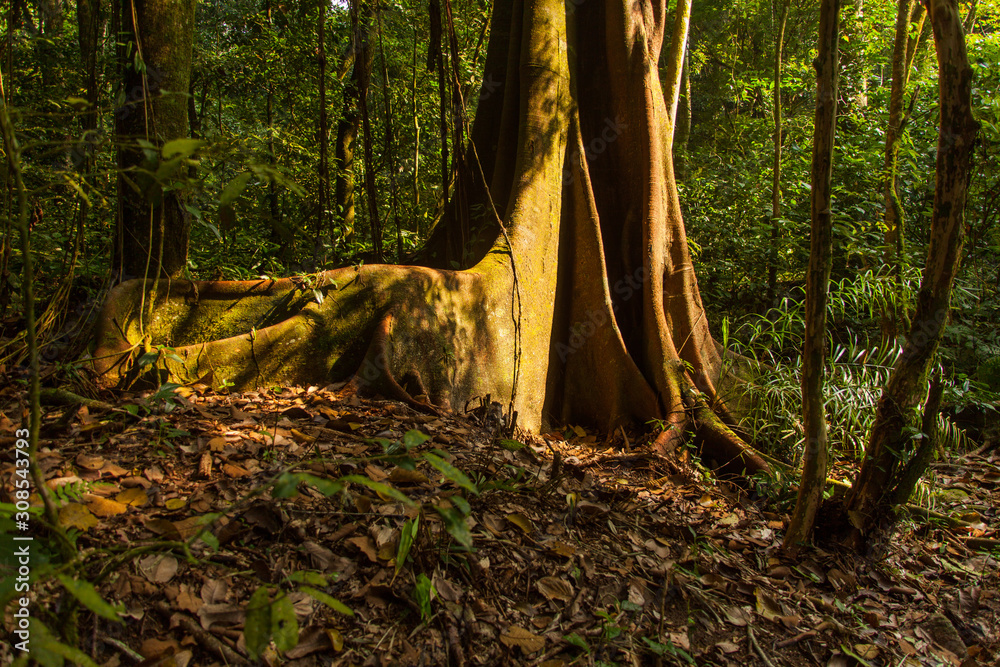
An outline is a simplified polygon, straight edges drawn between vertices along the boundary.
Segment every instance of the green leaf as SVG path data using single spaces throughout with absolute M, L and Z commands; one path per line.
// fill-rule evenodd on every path
M 235 177 L 224 189 L 220 195 L 219 200 L 220 207 L 229 205 L 234 202 L 247 186 L 252 176 L 251 172 L 244 172 Z
M 343 490 L 344 486 L 341 482 L 325 478 L 318 477 L 307 473 L 300 473 L 296 475 L 300 481 L 305 483 L 314 488 L 327 497 L 331 496 L 338 493 Z
M 450 480 L 462 488 L 467 490 L 476 495 L 480 495 L 478 489 L 468 478 L 464 473 L 443 459 L 436 455 L 428 452 L 423 455 L 426 460 Z
M 415 506 L 415 503 L 404 494 L 398 490 L 388 485 L 374 481 L 366 477 L 359 475 L 351 475 L 342 477 L 340 481 L 347 483 L 355 483 L 366 487 L 380 494 L 387 496 L 411 506 Z
M 285 593 L 274 600 L 271 609 L 271 633 L 278 651 L 282 652 L 294 649 L 298 642 L 299 627 L 291 599 Z
M 288 578 L 291 582 L 308 584 L 314 586 L 327 586 L 329 583 L 326 577 L 318 572 L 298 570 L 291 573 Z
M 418 446 L 431 438 L 418 430 L 411 429 L 404 434 L 403 441 L 404 446 L 408 449 Z
M 175 390 L 181 386 L 179 384 L 167 382 L 160 386 L 156 393 L 152 397 L 153 400 L 159 400 L 173 397 Z
M 272 494 L 277 498 L 290 498 L 295 496 L 299 493 L 297 488 L 299 480 L 297 475 L 286 471 L 275 480 Z
M 323 592 L 308 586 L 301 586 L 299 589 L 308 594 L 316 600 L 324 604 L 335 611 L 339 613 L 350 617 L 354 617 L 354 612 L 342 602 L 331 596 Z
M 395 573 L 397 576 L 404 566 L 410 550 L 417 534 L 419 526 L 419 516 L 414 519 L 408 519 L 405 521 L 401 531 L 400 540 L 397 550 L 395 569 Z
M 453 508 L 446 508 L 435 506 L 435 510 L 439 513 L 444 520 L 446 529 L 459 544 L 468 548 L 472 548 L 473 542 L 471 532 L 465 520 L 465 515 Z
M 69 660 L 83 667 L 98 667 L 97 663 L 77 648 L 65 644 L 59 641 L 46 626 L 35 618 L 31 618 L 29 628 L 31 640 L 30 646 L 31 658 L 44 667 L 61 667 L 65 664 L 64 660 Z
M 471 506 L 465 498 L 459 495 L 454 495 L 449 498 L 452 503 L 464 516 L 468 516 L 471 511 Z
M 501 439 L 500 443 L 503 448 L 509 451 L 517 451 L 526 447 L 525 444 L 515 440 L 507 439 Z
M 204 140 L 188 138 L 181 138 L 166 142 L 162 148 L 162 154 L 163 158 L 168 159 L 178 156 L 185 158 L 190 157 L 199 149 L 208 144 Z
M 254 592 L 249 601 L 244 626 L 244 636 L 247 648 L 251 658 L 257 661 L 271 640 L 272 608 L 266 586 L 262 586 Z
M 416 584 L 414 590 L 414 597 L 420 608 L 422 622 L 426 623 L 431 618 L 431 602 L 436 593 L 432 582 L 425 574 L 421 573 L 417 578 Z
M 579 648 L 589 655 L 590 649 L 588 642 L 583 637 L 576 633 L 571 633 L 571 634 L 563 636 L 563 640 L 570 644 Z
M 119 623 L 123 622 L 114 607 L 105 600 L 91 583 L 85 580 L 76 579 L 60 573 L 57 577 L 64 588 L 89 610 L 104 618 Z
M 174 174 L 179 168 L 183 166 L 184 161 L 184 157 L 176 157 L 160 163 L 153 177 L 158 181 L 164 181 Z

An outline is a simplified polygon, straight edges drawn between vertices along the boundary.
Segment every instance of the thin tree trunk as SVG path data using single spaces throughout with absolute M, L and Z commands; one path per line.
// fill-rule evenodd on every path
M 329 181 L 329 171 L 327 150 L 329 133 L 328 124 L 326 96 L 326 74 L 325 29 L 327 0 L 321 0 L 318 4 L 318 24 L 317 28 L 318 50 L 318 74 L 319 110 L 318 117 L 319 151 L 318 180 L 318 212 L 314 250 L 314 260 L 318 258 L 318 252 L 323 234 L 327 232 L 326 225 L 326 215 L 328 207 Z
M 856 482 L 846 500 L 846 513 L 852 527 L 848 539 L 848 545 L 859 548 L 893 522 L 891 502 L 901 467 L 914 448 L 907 431 L 911 413 L 927 394 L 927 375 L 949 316 L 951 291 L 960 262 L 964 227 L 964 212 L 973 150 L 978 126 L 971 113 L 971 88 L 973 73 L 968 61 L 961 17 L 957 0 L 929 0 L 928 7 L 939 66 L 939 134 L 937 150 L 935 196 L 931 222 L 929 247 L 913 320 L 905 345 L 879 401 L 866 455 Z
M 385 108 L 385 158 L 388 166 L 390 189 L 390 202 L 395 225 L 397 238 L 396 249 L 396 262 L 401 261 L 403 250 L 403 242 L 398 205 L 396 176 L 397 176 L 393 127 L 393 119 L 387 63 L 383 42 L 381 17 L 379 13 L 376 17 L 383 78 L 383 93 Z
M 692 1 L 688 0 L 678 0 L 675 12 L 675 17 L 668 59 L 668 66 L 665 78 L 665 87 L 663 93 L 668 114 L 669 126 L 667 132 L 667 137 L 672 151 L 676 127 L 677 110 L 680 96 L 683 70 L 684 56 L 687 46 Z
M 831 178 L 836 125 L 839 76 L 839 28 L 840 0 L 823 0 L 820 10 L 818 57 L 815 62 L 817 74 L 817 89 L 812 168 L 812 216 L 810 259 L 807 278 L 805 323 L 806 329 L 802 359 L 802 396 L 805 445 L 802 470 L 796 507 L 783 543 L 785 552 L 794 553 L 811 535 L 817 511 L 823 497 L 828 461 L 827 433 L 823 392 L 826 350 L 826 315 L 832 252 Z
M 361 73 L 360 67 L 371 65 L 358 64 L 358 58 L 370 57 L 370 52 L 360 54 L 358 41 L 357 13 L 352 7 L 351 16 L 351 46 L 339 69 L 338 78 L 342 80 L 350 71 L 351 77 L 344 87 L 343 100 L 343 111 L 339 120 L 335 146 L 336 176 L 335 189 L 336 209 L 340 227 L 340 238 L 348 247 L 355 241 L 355 188 L 354 149 L 359 127 L 358 104 L 358 86 Z
M 368 100 L 373 53 L 371 47 L 371 36 L 373 8 L 369 0 L 354 0 L 360 7 L 356 41 L 358 52 L 355 62 L 355 68 L 359 73 L 358 80 L 358 96 L 364 144 L 365 189 L 374 259 L 378 263 L 384 263 L 383 247 L 382 228 L 379 216 L 373 149 L 374 136 L 372 131 Z
M 898 169 L 898 156 L 904 121 L 903 99 L 909 78 L 909 69 L 906 61 L 910 20 L 916 0 L 898 0 L 891 74 L 892 78 L 889 107 L 889 117 L 884 151 L 883 184 L 885 203 L 884 262 L 889 268 L 893 294 L 882 314 L 881 327 L 883 340 L 890 344 L 894 341 L 900 329 L 905 329 L 908 317 L 903 299 L 902 276 L 906 259 L 904 237 L 904 213 L 896 185 Z
M 444 213 L 444 208 L 448 200 L 451 180 L 451 172 L 449 168 L 448 123 L 448 96 L 442 47 L 441 7 L 438 0 L 429 0 L 430 36 L 430 41 L 428 49 L 428 70 L 437 67 L 439 100 L 440 165 L 441 193 L 438 199 L 438 210 L 434 216 L 436 222 Z M 459 261 L 461 257 L 455 258 L 448 256 L 447 261 Z M 465 238 L 461 238 L 460 244 L 464 246 Z M 458 227 L 459 232 L 465 231 Z M 451 251 L 450 244 L 447 251 Z
M 781 87 L 783 56 L 783 45 L 790 0 L 784 0 L 781 5 L 775 48 L 773 75 L 773 121 L 774 125 L 773 138 L 772 197 L 771 228 L 771 246 L 769 255 L 767 299 L 767 307 L 774 303 L 776 295 L 776 289 L 779 240 L 780 236 L 781 196 L 782 127 L 782 112 Z
M 417 235 L 422 238 L 425 231 L 421 222 L 424 216 L 418 216 L 420 201 L 419 173 L 420 159 L 420 129 L 418 107 L 418 100 L 416 91 L 417 83 L 417 29 L 414 25 L 413 34 L 413 56 L 411 80 L 412 115 L 414 134 L 414 159 L 412 184 L 413 188 L 414 213 L 413 217 L 417 220 Z
M 686 48 L 685 52 L 681 86 L 680 111 L 677 121 L 675 147 L 679 147 L 682 151 L 686 151 L 690 137 L 692 120 L 692 107 L 691 92 L 690 69 L 690 48 Z

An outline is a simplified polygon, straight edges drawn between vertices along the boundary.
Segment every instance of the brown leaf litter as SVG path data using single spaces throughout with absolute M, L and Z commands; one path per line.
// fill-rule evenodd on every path
M 45 415 L 39 465 L 60 508 L 60 522 L 76 533 L 86 575 L 127 621 L 119 625 L 83 612 L 79 632 L 84 649 L 101 665 L 248 665 L 248 603 L 262 584 L 294 612 L 299 636 L 290 649 L 271 644 L 260 659 L 267 665 L 840 665 L 987 665 L 997 657 L 1000 604 L 997 559 L 975 547 L 991 545 L 995 532 L 1000 462 L 996 453 L 953 459 L 936 467 L 935 512 L 962 522 L 905 521 L 879 554 L 867 557 L 813 547 L 796 560 L 784 560 L 779 548 L 787 516 L 729 484 L 705 478 L 684 454 L 671 462 L 651 455 L 621 430 L 608 440 L 577 426 L 541 437 L 503 438 L 478 414 L 429 416 L 397 403 L 342 395 L 335 386 L 222 395 L 194 386 L 164 403 L 125 395 L 119 405 L 145 405 L 136 418 L 63 407 Z M 0 407 L 11 425 L 22 419 L 23 396 L 9 386 L 0 392 Z M 280 498 L 273 481 L 286 472 L 309 473 Z M 415 429 L 432 438 L 407 452 L 393 445 Z M 39 605 L 54 610 L 61 588 L 46 584 Z M 0 457 L 6 484 L 14 465 L 10 447 Z M 470 493 L 448 467 L 463 471 L 480 493 Z M 346 477 L 356 480 L 333 492 L 322 485 Z M 453 535 L 465 530 L 473 547 L 462 547 Z M 438 466 L 419 454 L 436 451 Z

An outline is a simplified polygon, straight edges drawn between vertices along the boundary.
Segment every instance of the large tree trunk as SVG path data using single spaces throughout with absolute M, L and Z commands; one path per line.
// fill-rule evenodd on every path
M 426 410 L 461 409 L 476 396 L 505 401 L 523 428 L 535 429 L 552 422 L 586 423 L 603 428 L 659 418 L 666 427 L 656 445 L 666 452 L 689 434 L 699 435 L 707 457 L 729 472 L 758 471 L 768 466 L 726 426 L 731 416 L 722 398 L 723 358 L 709 331 L 688 249 L 673 173 L 671 141 L 683 43 L 676 32 L 670 53 L 671 97 L 665 102 L 656 68 L 667 22 L 666 1 L 583 3 L 570 9 L 560 0 L 499 0 L 487 61 L 504 64 L 490 94 L 481 96 L 468 161 L 470 202 L 485 201 L 496 241 L 465 271 L 371 265 L 326 272 L 323 303 L 290 280 L 247 283 L 175 283 L 161 288 L 153 323 L 154 342 L 171 343 L 183 364 L 165 358 L 160 365 L 180 380 L 227 380 L 241 387 L 277 382 L 324 382 L 351 377 L 350 387 L 379 391 Z M 120 286 L 105 306 L 95 364 L 109 384 L 128 377 L 128 349 L 137 337 L 138 284 Z
M 187 100 L 192 53 L 195 0 L 122 0 L 120 19 L 124 36 L 122 60 L 125 103 L 115 112 L 119 168 L 118 189 L 119 205 L 113 266 L 122 278 L 155 278 L 162 274 L 176 278 L 186 267 L 190 221 L 177 191 L 164 192 L 159 182 L 148 173 L 156 170 L 156 163 L 146 157 L 137 142 L 141 139 L 157 145 L 189 135 Z
M 851 526 L 848 541 L 855 547 L 862 545 L 892 522 L 891 503 L 896 496 L 903 466 L 914 453 L 914 440 L 907 432 L 914 410 L 928 393 L 928 372 L 949 316 L 951 289 L 958 269 L 964 229 L 964 209 L 973 147 L 978 126 L 971 113 L 971 86 L 973 73 L 967 59 L 962 22 L 956 0 L 930 0 L 928 7 L 938 57 L 940 125 L 937 151 L 935 196 L 927 259 L 922 278 L 912 325 L 901 355 L 897 361 L 877 407 L 876 416 L 865 458 L 857 480 L 846 500 L 846 513 Z
M 826 349 L 826 318 L 833 243 L 831 202 L 832 198 L 832 174 L 838 101 L 839 67 L 839 38 L 840 0 L 822 0 L 820 11 L 818 56 L 815 62 L 817 86 L 811 181 L 811 215 L 810 254 L 806 288 L 805 333 L 802 357 L 801 386 L 803 422 L 805 445 L 797 504 L 782 546 L 786 552 L 793 553 L 811 536 L 815 518 L 823 497 L 828 461 L 828 448 L 824 392 Z

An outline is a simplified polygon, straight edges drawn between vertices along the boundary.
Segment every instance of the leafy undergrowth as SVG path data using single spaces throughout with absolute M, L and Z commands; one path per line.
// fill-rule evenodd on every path
M 512 665 L 608 665 L 669 664 L 728 665 L 932 665 L 987 664 L 997 656 L 1000 607 L 997 558 L 969 547 L 990 548 L 997 508 L 1000 459 L 995 453 L 937 464 L 937 513 L 960 517 L 966 525 L 906 521 L 876 557 L 858 557 L 833 549 L 809 549 L 796 561 L 784 560 L 778 550 L 787 516 L 767 511 L 767 502 L 704 475 L 689 461 L 656 459 L 620 431 L 612 443 L 578 429 L 519 441 L 501 438 L 496 404 L 462 416 L 429 416 L 388 401 L 364 401 L 329 387 L 223 395 L 188 387 L 167 398 L 120 397 L 116 409 L 57 408 L 44 417 L 39 463 L 81 555 L 75 575 L 93 582 L 124 623 L 80 612 L 77 644 L 100 665 Z M 68 591 L 53 580 L 37 582 L 38 606 L 50 627 L 62 627 Z M 10 383 L 0 394 L 4 435 L 21 419 L 23 391 Z M 4 482 L 13 468 L 12 447 L 3 448 Z M 0 659 L 10 660 L 10 645 L 0 643 Z

